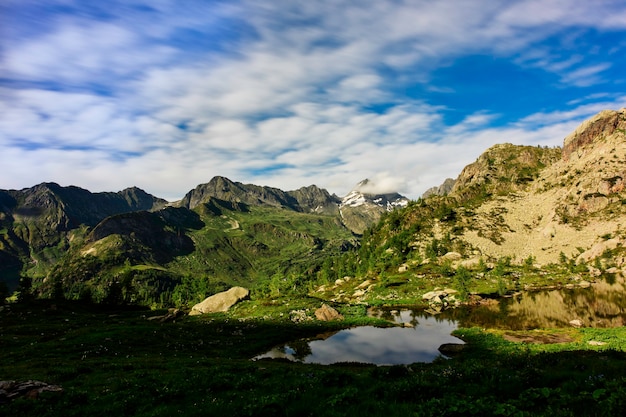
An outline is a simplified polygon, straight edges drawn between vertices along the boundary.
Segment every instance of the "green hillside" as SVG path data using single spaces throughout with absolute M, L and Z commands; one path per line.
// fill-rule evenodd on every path
M 270 207 L 237 205 L 215 199 L 208 203 L 200 205 L 193 210 L 172 207 L 154 212 L 139 212 L 116 215 L 106 219 L 81 239 L 75 239 L 67 253 L 53 268 L 46 279 L 35 279 L 32 286 L 41 296 L 71 299 L 91 299 L 99 302 L 130 303 L 187 306 L 201 300 L 211 294 L 234 285 L 247 286 L 260 295 L 280 292 L 282 288 L 296 288 L 301 293 L 306 293 L 324 260 L 356 246 L 358 241 L 335 216 L 304 213 Z

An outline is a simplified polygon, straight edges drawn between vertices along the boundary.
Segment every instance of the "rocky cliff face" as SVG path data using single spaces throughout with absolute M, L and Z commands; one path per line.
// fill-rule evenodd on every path
M 598 113 L 597 115 L 581 124 L 572 134 L 565 138 L 563 148 L 563 158 L 568 161 L 573 153 L 580 158 L 585 149 L 598 142 L 604 140 L 608 141 L 613 140 L 615 135 L 623 135 L 626 130 L 626 107 L 617 111 L 607 110 Z
M 288 192 L 288 194 L 296 199 L 300 208 L 305 211 L 323 214 L 329 214 L 334 215 L 338 214 L 338 206 L 341 200 L 340 198 L 335 195 L 330 195 L 327 190 L 326 190 L 313 185 L 307 187 L 303 187 L 297 190 Z
M 462 170 L 450 192 L 451 195 L 462 200 L 466 200 L 478 197 L 509 193 L 524 189 L 538 177 L 544 168 L 551 165 L 561 159 L 561 149 L 527 146 L 520 146 L 509 144 L 498 144 L 488 149 L 473 163 L 467 166 Z
M 211 179 L 209 183 L 198 185 L 196 188 L 185 195 L 180 204 L 185 208 L 193 209 L 206 202 L 212 197 L 229 202 L 242 203 L 254 206 L 262 205 L 278 207 L 291 207 L 297 204 L 297 201 L 281 190 L 269 187 L 265 187 L 249 184 L 243 184 L 239 182 L 234 182 L 224 177 L 217 176 Z

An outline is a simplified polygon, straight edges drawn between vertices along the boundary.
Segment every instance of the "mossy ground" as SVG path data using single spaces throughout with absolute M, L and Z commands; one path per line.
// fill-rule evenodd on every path
M 12 304 L 0 313 L 0 380 L 39 380 L 63 386 L 63 393 L 43 393 L 38 400 L 22 399 L 0 405 L 0 415 L 39 416 L 167 416 L 178 415 L 285 416 L 302 415 L 321 416 L 384 415 L 388 416 L 505 415 L 619 415 L 626 404 L 626 334 L 624 329 L 572 329 L 566 331 L 572 342 L 550 345 L 508 342 L 502 337 L 503 332 L 461 328 L 456 334 L 468 342 L 469 347 L 455 359 L 399 366 L 385 367 L 352 363 L 329 366 L 297 364 L 271 360 L 251 361 L 252 357 L 278 344 L 342 327 L 348 324 L 311 321 L 295 324 L 286 317 L 271 319 L 240 319 L 224 314 L 189 317 L 163 323 L 147 318 L 164 312 L 135 308 L 106 309 L 102 306 L 74 303 L 37 302 L 29 305 Z M 348 320 L 361 320 L 359 311 L 347 309 Z M 604 346 L 591 346 L 589 340 L 606 342 Z

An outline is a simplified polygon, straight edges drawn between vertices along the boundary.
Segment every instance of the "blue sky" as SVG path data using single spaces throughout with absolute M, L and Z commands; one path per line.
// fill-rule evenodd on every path
M 453 176 L 490 146 L 501 142 L 558 147 L 580 122 L 602 110 L 626 107 L 626 0 L 527 0 L 359 0 L 279 1 L 273 0 L 209 1 L 128 0 L 122 1 L 10 0 L 0 3 L 0 189 L 21 189 L 47 180 L 97 191 L 116 191 L 133 185 L 172 201 L 218 174 L 237 181 L 291 190 L 314 183 L 342 196 L 364 177 L 375 181 L 382 191 L 397 190 L 412 198 Z

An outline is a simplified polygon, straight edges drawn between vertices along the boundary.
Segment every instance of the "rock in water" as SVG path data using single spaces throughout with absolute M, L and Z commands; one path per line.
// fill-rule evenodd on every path
M 318 320 L 322 321 L 343 320 L 344 318 L 337 310 L 330 306 L 326 304 L 322 304 L 322 306 L 315 311 L 315 315 Z
M 214 312 L 224 312 L 229 310 L 234 305 L 240 301 L 248 297 L 249 293 L 248 289 L 241 287 L 233 287 L 227 291 L 215 294 L 207 298 L 203 301 L 193 306 L 190 315 L 197 315 Z

